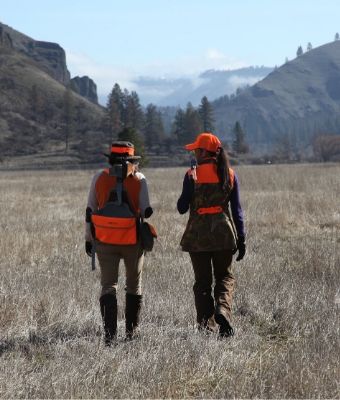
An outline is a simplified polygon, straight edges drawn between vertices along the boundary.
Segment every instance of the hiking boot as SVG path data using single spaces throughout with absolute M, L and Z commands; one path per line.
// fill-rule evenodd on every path
M 100 306 L 102 318 L 103 319 L 105 343 L 106 346 L 110 346 L 116 337 L 117 331 L 117 299 L 115 295 L 111 294 L 106 294 L 100 297 Z
M 226 338 L 234 335 L 234 330 L 229 321 L 222 313 L 216 313 L 215 316 L 215 320 L 216 322 L 219 326 L 219 336 L 222 338 Z
M 139 335 L 139 326 L 140 314 L 142 302 L 142 295 L 135 295 L 128 293 L 126 295 L 126 306 L 125 310 L 126 326 L 126 340 L 131 340 L 137 338 Z

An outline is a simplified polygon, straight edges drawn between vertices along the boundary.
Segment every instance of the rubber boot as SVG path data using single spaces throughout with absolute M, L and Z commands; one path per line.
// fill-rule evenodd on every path
M 219 326 L 219 336 L 222 338 L 226 338 L 234 335 L 234 330 L 230 323 L 229 319 L 225 316 L 225 312 L 224 314 L 217 306 L 215 313 L 215 320 Z
M 195 304 L 197 315 L 197 319 L 198 329 L 203 332 L 208 333 L 215 333 L 218 331 L 218 327 L 215 321 L 214 316 L 214 301 L 210 294 L 205 292 L 203 293 L 194 290 L 195 298 Z
M 116 338 L 117 330 L 117 299 L 115 295 L 111 294 L 106 294 L 100 297 L 100 305 L 101 313 L 103 321 L 105 339 L 105 345 L 109 347 Z
M 126 326 L 126 340 L 131 340 L 137 338 L 139 335 L 139 328 L 140 314 L 142 302 L 142 295 L 135 295 L 128 293 L 126 295 L 126 306 L 125 310 Z

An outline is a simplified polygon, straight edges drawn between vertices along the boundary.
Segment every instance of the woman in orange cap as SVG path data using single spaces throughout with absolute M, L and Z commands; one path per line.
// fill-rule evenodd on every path
M 234 172 L 229 166 L 228 160 L 220 141 L 216 136 L 210 133 L 201 133 L 197 137 L 195 142 L 184 147 L 188 150 L 194 151 L 196 160 L 184 178 L 182 193 L 177 203 L 177 207 L 180 214 L 184 214 L 190 209 L 189 219 L 181 241 L 181 246 L 183 251 L 189 252 L 194 270 L 195 280 L 193 288 L 199 329 L 216 332 L 222 337 L 227 337 L 233 335 L 234 331 L 231 324 L 231 311 L 233 290 L 235 281 L 232 272 L 232 258 L 238 249 L 237 262 L 243 258 L 246 250 L 242 208 L 239 199 L 238 179 Z M 214 296 L 212 296 L 213 275 L 215 279 Z M 229 210 L 230 203 L 231 215 Z

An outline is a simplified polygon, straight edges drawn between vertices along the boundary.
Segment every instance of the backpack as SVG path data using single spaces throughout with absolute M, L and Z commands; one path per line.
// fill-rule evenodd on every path
M 137 242 L 137 230 L 139 226 L 139 217 L 133 210 L 129 203 L 128 197 L 123 195 L 123 176 L 125 177 L 123 165 L 115 165 L 109 170 L 109 174 L 116 177 L 116 184 L 110 192 L 109 198 L 105 205 L 100 209 L 92 212 L 91 219 L 95 239 L 102 243 L 114 245 L 135 245 Z

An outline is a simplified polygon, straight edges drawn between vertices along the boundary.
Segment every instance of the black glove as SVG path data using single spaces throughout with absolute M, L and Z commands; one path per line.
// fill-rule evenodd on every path
M 243 240 L 239 240 L 237 244 L 238 254 L 236 261 L 239 261 L 243 259 L 245 255 L 246 251 L 246 244 L 244 240 L 243 238 Z
M 92 242 L 86 241 L 85 244 L 85 248 L 86 254 L 90 257 L 92 257 Z
M 150 217 L 151 217 L 151 216 L 153 213 L 153 209 L 151 207 L 147 207 L 145 210 L 144 214 L 144 218 L 146 218 L 146 219 Z

